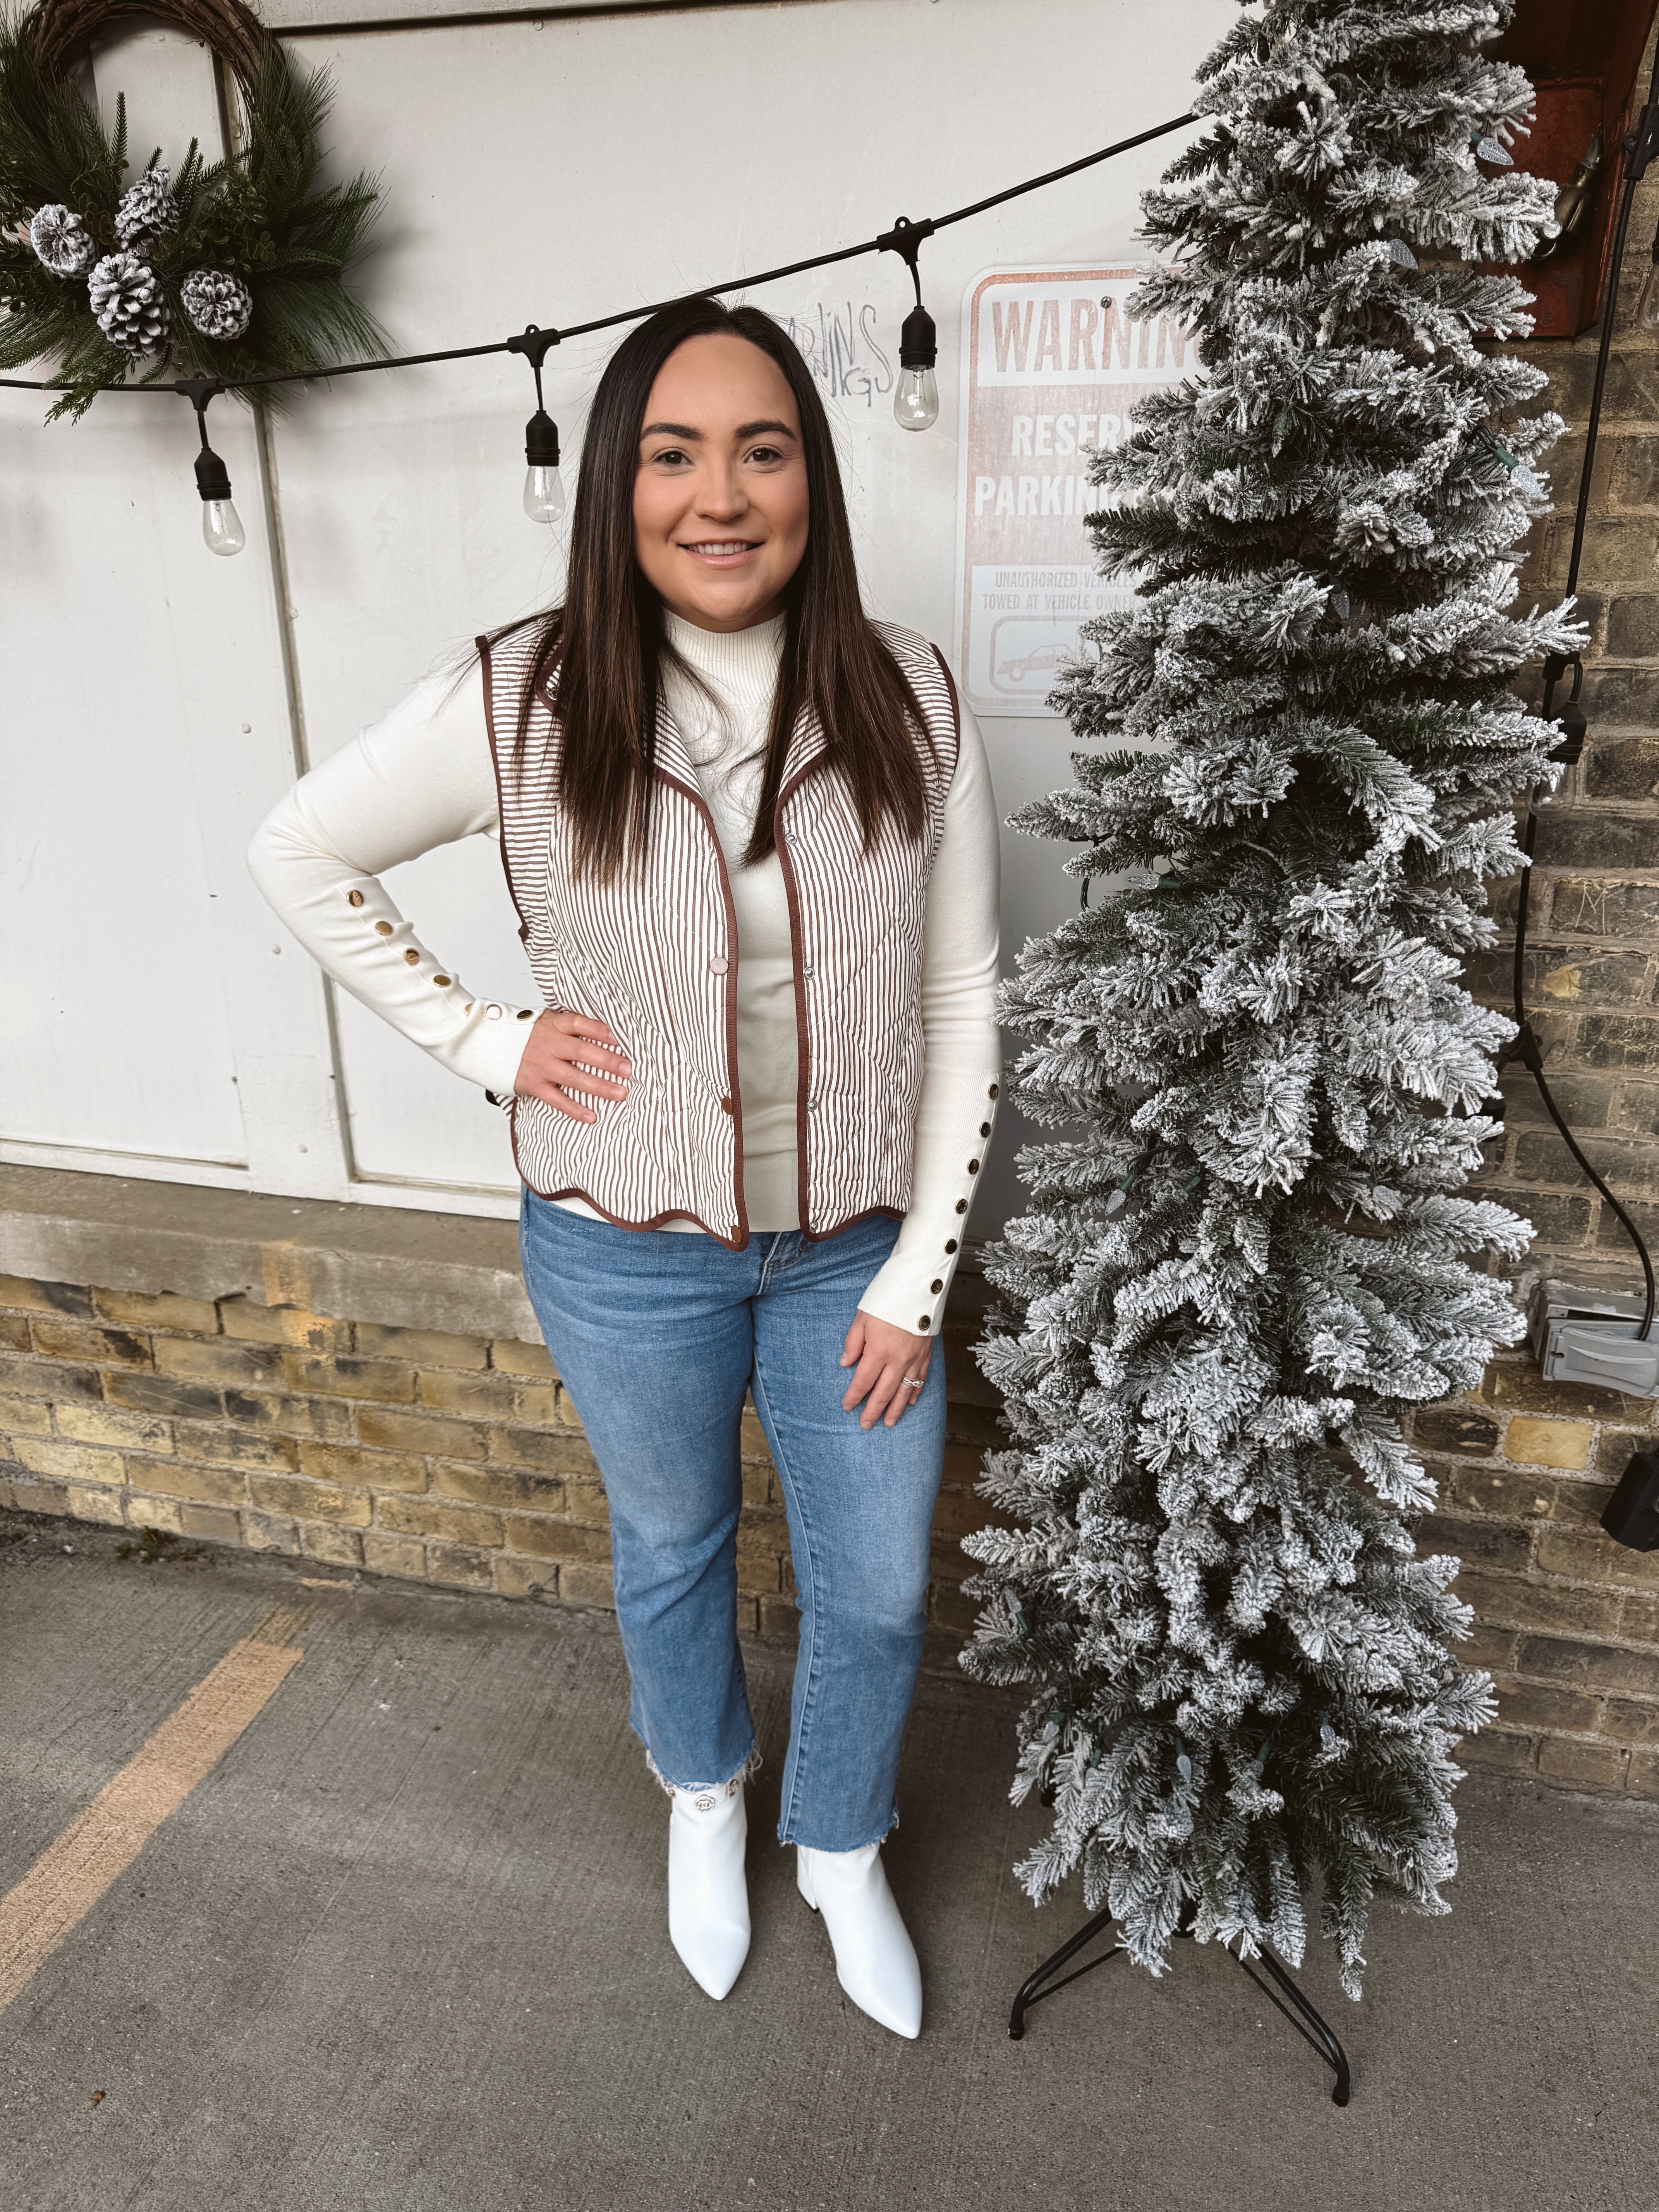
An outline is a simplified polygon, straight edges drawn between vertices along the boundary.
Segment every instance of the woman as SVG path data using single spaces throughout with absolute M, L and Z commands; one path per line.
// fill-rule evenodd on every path
M 482 644 L 477 673 L 423 683 L 401 707 L 307 777 L 257 834 L 250 865 L 270 902 L 331 976 L 448 1067 L 508 1105 L 524 1192 L 521 1246 L 526 1289 L 605 1480 L 633 1725 L 669 1796 L 669 1924 L 678 1954 L 711 1996 L 730 1990 L 749 1948 L 744 1784 L 757 1758 L 735 1630 L 740 1413 L 750 1389 L 785 1493 L 802 1623 L 778 1838 L 796 1846 L 799 1891 L 823 1915 L 847 1994 L 901 2036 L 920 2032 L 921 1973 L 879 1860 L 921 1650 L 930 1522 L 943 1461 L 944 1378 L 933 1346 L 994 1114 L 997 823 L 981 741 L 939 655 L 914 633 L 864 617 L 830 428 L 805 362 L 769 317 L 700 297 L 663 310 L 629 335 L 600 380 L 583 448 L 563 608 Z M 417 941 L 377 878 L 386 868 L 471 832 L 497 836 L 543 1008 L 481 1000 Z

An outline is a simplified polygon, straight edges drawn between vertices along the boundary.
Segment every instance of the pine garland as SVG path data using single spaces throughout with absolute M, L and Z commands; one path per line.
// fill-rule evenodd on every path
M 312 369 L 387 351 L 386 335 L 344 281 L 364 246 L 380 200 L 376 181 L 361 173 L 342 185 L 318 187 L 321 132 L 333 97 L 325 73 L 299 70 L 269 39 L 245 88 L 246 147 L 228 161 L 205 164 L 193 140 L 176 175 L 160 167 L 159 153 L 129 182 L 125 99 L 118 96 L 112 134 L 64 70 L 41 58 L 30 17 L 0 24 L 0 371 L 52 359 L 70 388 L 47 416 L 83 415 L 100 386 L 205 374 L 231 381 L 275 370 Z
M 1483 886 L 1517 868 L 1513 797 L 1542 777 L 1554 735 L 1504 689 L 1528 659 L 1583 641 L 1565 614 L 1512 614 L 1517 543 L 1540 503 L 1528 462 L 1563 427 L 1547 413 L 1486 426 L 1537 396 L 1543 372 L 1485 346 L 1530 329 L 1520 283 L 1477 264 L 1522 262 L 1549 225 L 1554 186 L 1492 162 L 1531 113 L 1525 76 L 1480 54 L 1511 14 L 1499 0 L 1265 0 L 1204 64 L 1198 107 L 1215 122 L 1144 201 L 1148 237 L 1165 257 L 1131 309 L 1193 329 L 1205 376 L 1142 404 L 1127 444 L 1092 465 L 1115 503 L 1090 520 L 1103 573 L 1137 582 L 1137 604 L 1093 621 L 1054 697 L 1082 741 L 1074 784 L 1016 817 L 1031 833 L 1084 842 L 1073 874 L 1137 876 L 1025 949 L 1002 1013 L 1027 1039 L 1014 1095 L 1039 1125 L 1068 1133 L 1021 1155 L 1032 1211 L 1010 1224 L 988 1267 L 1004 1302 L 980 1360 L 1005 1395 L 1011 1447 L 990 1456 L 981 1490 L 1013 1522 L 969 1540 L 986 1608 L 963 1663 L 986 1681 L 1028 1683 L 1013 1796 L 1041 1793 L 1053 1826 L 1018 1870 L 1036 1902 L 1080 1869 L 1089 1908 L 1109 1903 L 1132 1957 L 1161 1972 L 1177 1929 L 1301 1958 L 1312 1883 L 1350 1995 L 1358 1995 L 1372 1899 L 1437 1914 L 1454 1869 L 1455 1741 L 1492 1716 L 1490 1678 L 1460 1669 L 1446 1644 L 1469 1632 L 1450 1558 L 1413 1558 L 1413 1518 L 1436 1494 L 1401 1425 L 1408 1408 L 1468 1389 L 1522 1326 L 1502 1280 L 1470 1260 L 1521 1254 L 1531 1229 L 1504 1209 L 1454 1194 L 1481 1162 L 1494 1049 L 1511 1031 L 1461 986 L 1462 959 L 1495 937 Z

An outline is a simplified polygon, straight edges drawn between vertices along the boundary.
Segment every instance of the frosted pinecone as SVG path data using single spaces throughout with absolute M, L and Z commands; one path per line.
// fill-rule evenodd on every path
M 63 204 L 49 204 L 37 210 L 27 227 L 27 240 L 43 265 L 58 276 L 73 277 L 84 274 L 96 256 L 96 244 L 80 217 Z
M 252 298 L 247 285 L 228 271 L 198 269 L 187 275 L 181 287 L 181 301 L 191 324 L 204 336 L 213 340 L 230 342 L 240 338 L 247 330 L 252 312 Z
M 121 197 L 115 216 L 116 233 L 124 246 L 131 246 L 161 231 L 172 228 L 178 214 L 170 189 L 170 171 L 161 166 L 146 171 Z
M 163 346 L 170 327 L 167 307 L 155 274 L 137 253 L 124 252 L 105 256 L 93 269 L 88 278 L 89 302 L 100 328 L 112 343 L 134 355 L 157 353 Z

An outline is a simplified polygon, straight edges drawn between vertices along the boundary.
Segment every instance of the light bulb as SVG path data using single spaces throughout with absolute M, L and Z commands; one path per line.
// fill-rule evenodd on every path
M 242 550 L 246 544 L 246 534 L 236 509 L 230 499 L 210 498 L 204 501 L 202 506 L 204 540 L 209 550 L 216 555 L 229 557 Z
M 532 465 L 526 472 L 523 497 L 524 510 L 531 520 L 550 526 L 564 514 L 567 502 L 561 472 L 557 465 Z
M 939 403 L 936 375 L 931 368 L 901 368 L 895 392 L 894 411 L 896 422 L 907 430 L 920 431 L 928 428 L 937 421 Z
M 894 393 L 895 421 L 906 430 L 921 431 L 932 427 L 939 414 L 939 394 L 934 367 L 938 355 L 935 326 L 926 309 L 919 302 L 908 316 L 901 331 L 900 370 Z

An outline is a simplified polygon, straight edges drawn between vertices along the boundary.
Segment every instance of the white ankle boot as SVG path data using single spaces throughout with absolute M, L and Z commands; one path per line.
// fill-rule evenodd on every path
M 746 1822 L 744 1786 L 739 1783 L 691 1793 L 677 1788 L 672 1794 L 669 1843 L 669 1926 L 672 1945 L 695 1980 L 712 1998 L 722 1999 L 736 1980 L 750 1948 L 750 1923 L 744 1869 Z
M 919 2035 L 922 2006 L 920 1968 L 915 1953 L 886 1881 L 878 1843 L 849 1851 L 832 1852 L 797 1846 L 798 1887 L 807 1904 L 821 1912 L 834 1949 L 838 1981 L 848 1996 L 871 2017 L 902 2037 L 913 2039 Z

